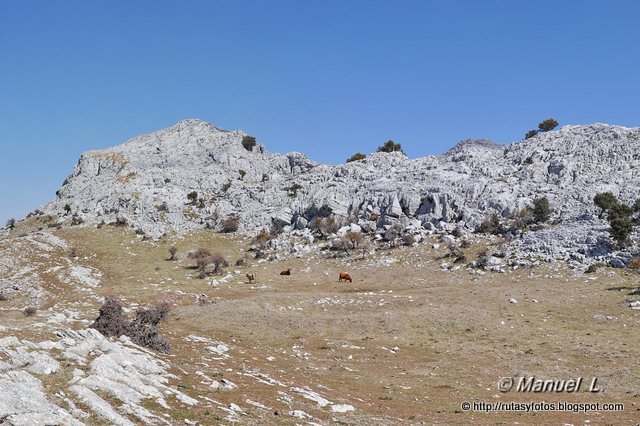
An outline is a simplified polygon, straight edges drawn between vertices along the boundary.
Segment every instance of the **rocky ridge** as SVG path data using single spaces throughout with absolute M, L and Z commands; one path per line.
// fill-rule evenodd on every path
M 471 230 L 493 213 L 507 217 L 530 205 L 536 197 L 547 196 L 551 205 L 553 227 L 519 236 L 511 245 L 518 253 L 560 259 L 618 256 L 608 242 L 607 223 L 598 218 L 592 200 L 597 192 L 611 191 L 623 201 L 632 202 L 640 195 L 640 129 L 600 124 L 569 126 L 508 145 L 496 144 L 486 140 L 464 140 L 442 155 L 410 159 L 402 153 L 373 153 L 363 160 L 334 166 L 316 163 L 296 151 L 282 155 L 267 152 L 259 143 L 249 151 L 242 146 L 243 132 L 223 130 L 201 120 L 183 120 L 172 127 L 134 138 L 116 147 L 85 153 L 57 193 L 58 197 L 40 210 L 44 214 L 58 215 L 60 222 L 75 220 L 90 225 L 102 223 L 125 223 L 154 238 L 173 231 L 180 233 L 206 228 L 220 230 L 228 217 L 238 217 L 239 231 L 250 234 L 275 226 L 290 231 L 306 232 L 321 217 L 333 214 L 343 224 L 355 224 L 363 230 L 382 235 L 390 228 L 396 226 L 417 234 L 464 229 Z M 194 191 L 198 197 L 187 198 Z

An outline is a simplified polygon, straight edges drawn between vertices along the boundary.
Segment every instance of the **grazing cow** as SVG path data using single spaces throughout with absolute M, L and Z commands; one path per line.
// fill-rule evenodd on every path
M 291 275 L 291 270 L 290 268 L 284 271 L 280 272 L 280 275 Z
M 340 272 L 339 275 L 339 282 L 346 281 L 344 282 L 348 281 L 351 283 L 352 283 L 352 279 L 349 274 L 344 272 Z
M 256 276 L 257 275 L 253 274 L 246 273 L 246 276 L 249 281 L 249 283 L 255 282 L 256 280 Z

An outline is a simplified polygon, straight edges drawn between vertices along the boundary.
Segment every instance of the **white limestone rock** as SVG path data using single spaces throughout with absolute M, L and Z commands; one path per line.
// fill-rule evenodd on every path
M 442 155 L 410 159 L 402 153 L 373 153 L 363 160 L 335 166 L 317 164 L 299 153 L 272 154 L 259 145 L 248 151 L 241 145 L 244 132 L 223 130 L 201 120 L 183 120 L 172 127 L 137 137 L 113 148 L 85 153 L 58 192 L 58 198 L 40 209 L 46 214 L 59 214 L 67 224 L 75 213 L 86 221 L 84 226 L 125 221 L 136 230 L 157 237 L 172 230 L 181 233 L 207 228 L 220 229 L 223 220 L 233 215 L 239 217 L 239 231 L 252 234 L 275 224 L 301 230 L 320 214 L 333 213 L 343 220 L 356 215 L 355 225 L 367 229 L 366 222 L 374 223 L 377 228 L 398 224 L 402 226 L 419 223 L 425 230 L 450 232 L 459 226 L 473 227 L 494 213 L 506 217 L 530 205 L 533 199 L 546 195 L 550 202 L 556 226 L 516 238 L 511 247 L 520 256 L 529 253 L 544 259 L 568 258 L 580 250 L 588 257 L 608 256 L 612 249 L 601 242 L 609 240 L 606 223 L 594 216 L 593 195 L 610 190 L 624 202 L 635 202 L 640 184 L 640 129 L 598 124 L 564 127 L 556 131 L 542 132 L 529 139 L 505 146 L 482 140 L 464 140 Z M 194 191 L 198 194 L 194 203 L 186 195 Z M 369 220 L 372 214 L 378 215 L 377 223 Z

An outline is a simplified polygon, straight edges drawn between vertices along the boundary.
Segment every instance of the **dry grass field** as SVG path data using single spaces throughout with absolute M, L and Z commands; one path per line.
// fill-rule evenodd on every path
M 150 400 L 144 403 L 149 410 L 166 414 L 169 423 L 232 424 L 350 424 L 356 425 L 421 424 L 634 424 L 640 421 L 640 311 L 628 307 L 630 302 L 640 299 L 640 275 L 606 267 L 591 275 L 556 264 L 481 274 L 462 269 L 451 272 L 440 268 L 444 249 L 433 249 L 431 244 L 380 251 L 359 261 L 358 256 L 331 259 L 326 252 L 268 262 L 249 258 L 247 266 L 234 267 L 235 260 L 244 257 L 250 241 L 224 235 L 203 232 L 179 238 L 167 238 L 159 242 L 145 241 L 128 230 L 115 228 L 93 229 L 74 228 L 50 231 L 74 249 L 77 257 L 69 258 L 69 248 L 35 259 L 27 249 L 11 254 L 34 268 L 46 293 L 38 299 L 38 315 L 26 317 L 20 311 L 32 302 L 16 293 L 10 300 L 0 302 L 0 338 L 9 335 L 32 339 L 43 338 L 56 327 L 39 325 L 60 311 L 74 317 L 71 328 L 81 328 L 96 317 L 104 294 L 120 295 L 125 307 L 133 309 L 167 299 L 174 306 L 169 320 L 160 328 L 174 349 L 170 355 L 156 355 L 170 363 L 170 386 L 198 400 L 194 407 L 176 403 L 164 408 Z M 495 412 L 463 411 L 460 404 L 464 402 L 541 402 L 624 403 L 624 412 Z M 546 379 L 598 378 L 599 392 L 566 393 L 500 393 L 497 382 L 504 376 L 533 376 Z M 221 275 L 199 279 L 185 253 L 200 247 L 223 253 L 231 264 Z M 79 264 L 97 273 L 99 284 L 82 287 L 62 281 L 54 266 L 63 259 L 67 268 Z M 51 395 L 66 383 L 69 370 L 42 379 Z M 337 282 L 340 271 L 350 272 L 354 283 Z M 6 257 L 10 246 L 19 247 L 14 235 L 3 242 Z M 168 261 L 170 246 L 178 247 L 178 261 Z M 248 283 L 244 273 L 256 273 L 257 283 Z M 467 252 L 472 258 L 482 243 L 478 241 Z M 96 416 L 84 420 L 93 424 L 108 423 Z M 281 276 L 278 272 L 291 267 L 292 276 Z

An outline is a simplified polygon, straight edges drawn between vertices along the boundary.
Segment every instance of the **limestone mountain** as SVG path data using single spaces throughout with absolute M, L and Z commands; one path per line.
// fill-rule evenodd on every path
M 220 229 L 226 218 L 237 217 L 240 231 L 250 233 L 275 224 L 300 229 L 309 226 L 317 217 L 332 214 L 349 221 L 367 224 L 369 230 L 381 230 L 394 224 L 427 229 L 457 226 L 471 228 L 494 213 L 506 217 L 530 205 L 536 197 L 547 196 L 553 210 L 552 218 L 561 227 L 576 228 L 576 222 L 589 221 L 588 229 L 602 228 L 594 218 L 593 196 L 598 192 L 611 191 L 624 201 L 634 201 L 640 194 L 640 129 L 600 124 L 564 127 L 557 131 L 544 132 L 524 141 L 503 145 L 484 140 L 464 140 L 442 155 L 410 159 L 401 152 L 371 154 L 365 159 L 335 166 L 319 164 L 296 152 L 281 155 L 268 152 L 260 143 L 248 150 L 242 144 L 244 132 L 223 130 L 201 120 L 184 120 L 169 128 L 136 137 L 116 147 L 85 153 L 57 193 L 58 197 L 43 208 L 43 212 L 59 214 L 63 219 L 76 215 L 89 224 L 122 222 L 155 237 L 174 230 L 179 233 L 204 228 Z

